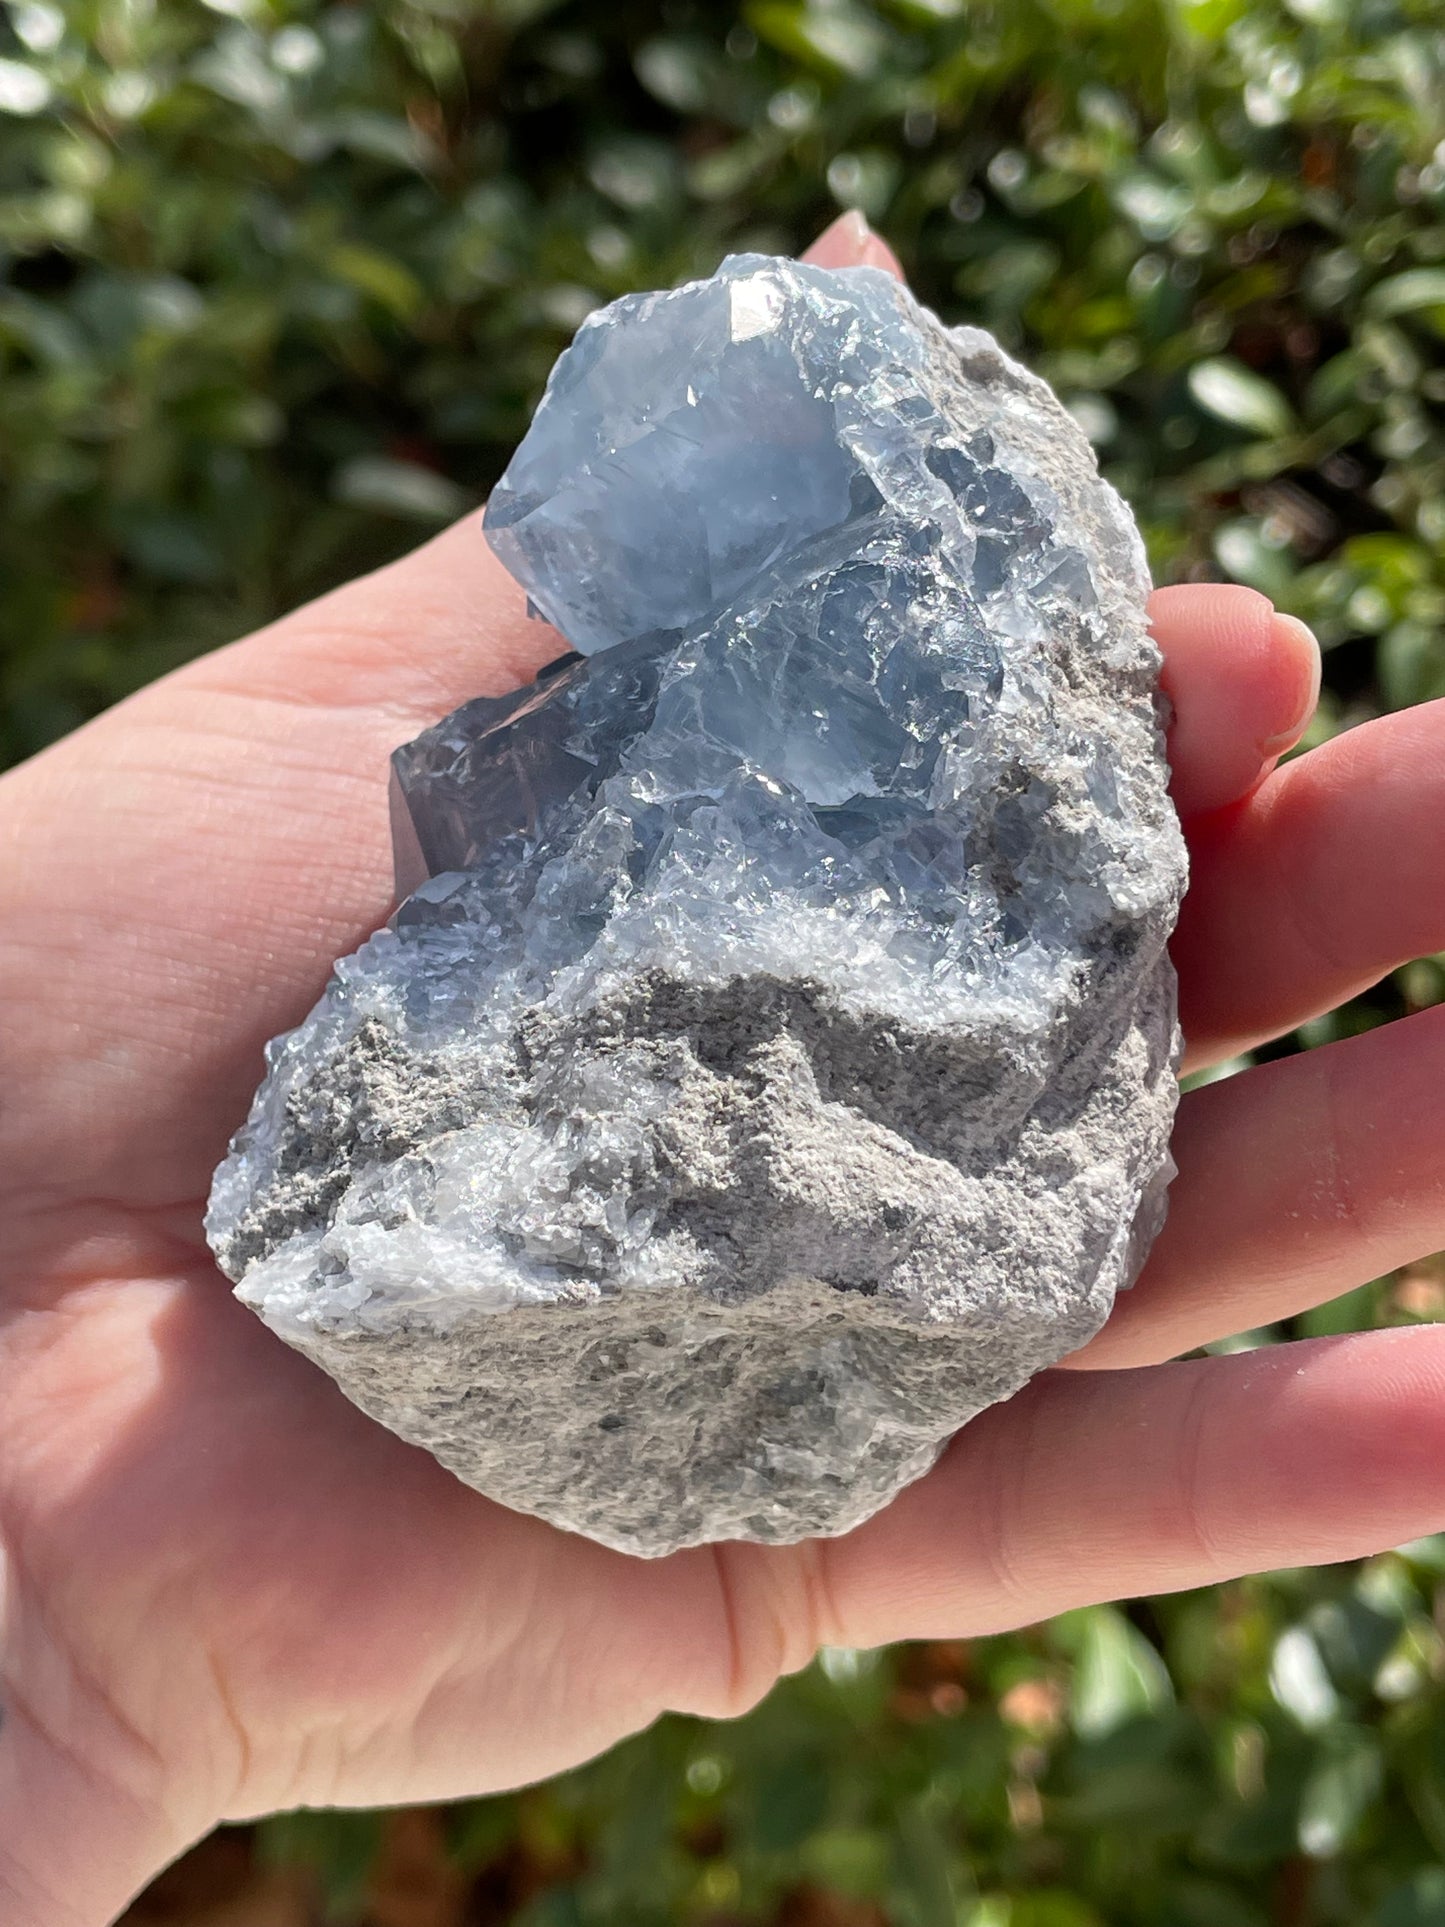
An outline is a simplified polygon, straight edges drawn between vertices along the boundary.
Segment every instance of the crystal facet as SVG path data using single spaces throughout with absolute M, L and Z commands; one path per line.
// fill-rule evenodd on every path
M 1183 847 L 1168 799 L 1139 537 L 1075 424 L 1048 390 L 975 329 L 946 330 L 887 275 L 739 256 L 708 281 L 613 303 L 578 333 L 487 512 L 488 540 L 574 651 L 516 695 L 471 702 L 396 754 L 392 782 L 400 907 L 390 927 L 341 964 L 312 1017 L 271 1049 L 268 1078 L 215 1183 L 209 1233 L 239 1295 L 373 1414 L 492 1496 L 635 1553 L 728 1537 L 782 1540 L 848 1529 L 926 1469 L 951 1431 L 1092 1335 L 1162 1221 L 1178 1045 L 1168 938 L 1184 881 Z

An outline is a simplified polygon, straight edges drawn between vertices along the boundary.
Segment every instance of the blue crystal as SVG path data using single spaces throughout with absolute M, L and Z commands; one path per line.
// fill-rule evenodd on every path
M 858 488 L 872 494 L 851 450 L 840 441 L 832 389 L 864 368 L 827 361 L 846 325 L 861 314 L 897 324 L 887 276 L 862 270 L 843 299 L 826 271 L 798 268 L 795 273 L 836 320 L 832 328 L 802 314 L 761 257 L 740 257 L 713 279 L 676 294 L 628 296 L 588 324 L 555 369 L 535 423 L 489 502 L 485 528 L 497 554 L 575 649 L 588 654 L 655 631 L 690 627 L 718 610 L 772 562 L 851 517 Z
M 927 1467 L 950 1431 L 1086 1340 L 1135 1274 L 1161 1217 L 1178 1040 L 1167 940 L 1183 883 L 1183 847 L 1167 798 L 1141 542 L 1076 426 L 1048 390 L 975 329 L 946 330 L 888 275 L 741 256 L 708 281 L 614 303 L 580 330 L 488 508 L 486 538 L 570 649 L 525 691 L 471 702 L 395 753 L 392 797 L 400 909 L 335 976 L 307 1022 L 271 1047 L 268 1077 L 213 1189 L 209 1233 L 242 1298 L 376 1415 L 491 1495 L 632 1552 L 655 1553 L 718 1536 L 785 1540 L 856 1524 Z
M 936 966 L 977 978 L 1028 935 L 1046 957 L 1074 949 L 1085 933 L 1046 870 L 1030 869 L 1029 805 L 991 789 L 1028 791 L 1028 774 L 1010 745 L 1007 712 L 1027 709 L 1033 729 L 1049 731 L 1049 693 L 1035 660 L 1057 603 L 1080 619 L 1099 605 L 1088 556 L 1066 538 L 1049 488 L 1020 480 L 985 423 L 960 434 L 928 389 L 936 373 L 907 295 L 880 270 L 831 271 L 738 256 L 709 281 L 664 294 L 626 297 L 585 326 L 554 372 L 531 429 L 490 502 L 484 526 L 494 549 L 577 653 L 519 695 L 475 701 L 396 754 L 399 895 L 448 868 L 478 872 L 511 942 L 556 960 L 558 940 L 529 909 L 551 863 L 562 861 L 576 887 L 578 813 L 602 807 L 618 825 L 587 896 L 597 908 L 662 887 L 675 903 L 692 888 L 701 837 L 746 833 L 758 846 L 747 889 L 770 900 L 776 883 L 809 909 L 842 910 L 883 900 L 903 953 L 926 930 Z M 1095 827 L 1093 866 L 1109 858 Z M 430 919 L 424 902 L 405 921 Z

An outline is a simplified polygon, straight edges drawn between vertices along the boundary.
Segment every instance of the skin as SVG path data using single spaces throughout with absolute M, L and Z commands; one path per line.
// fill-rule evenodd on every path
M 290 1806 L 439 1800 L 518 1784 L 580 1761 L 670 1709 L 736 1715 L 819 1647 L 990 1632 L 1112 1596 L 1198 1585 L 1254 1569 L 1359 1556 L 1445 1525 L 1445 1331 L 1421 1327 L 1170 1364 L 1178 1351 L 1308 1306 L 1445 1244 L 1445 1009 L 1199 1089 L 1181 1103 L 1172 1214 L 1144 1276 L 1093 1345 L 960 1433 L 934 1472 L 851 1536 L 781 1549 L 734 1544 L 636 1562 L 489 1503 L 368 1420 L 234 1301 L 201 1242 L 208 1177 L 259 1079 L 263 1041 L 302 1018 L 328 973 L 390 910 L 384 767 L 390 748 L 470 695 L 512 687 L 556 651 L 468 519 L 407 558 L 158 683 L 4 778 L 0 825 L 0 1510 L 0 1913 L 11 1927 L 98 1927 L 167 1859 L 218 1821 Z M 1160 590 L 1150 606 L 1172 700 L 1174 793 L 1192 847 L 1194 879 L 1175 947 L 1191 1064 L 1209 1064 L 1329 1008 L 1411 956 L 1445 948 L 1445 702 L 1372 722 L 1278 769 L 1317 699 L 1319 656 L 1307 631 L 1243 588 Z M 848 217 L 815 244 L 814 259 L 894 265 L 884 245 Z

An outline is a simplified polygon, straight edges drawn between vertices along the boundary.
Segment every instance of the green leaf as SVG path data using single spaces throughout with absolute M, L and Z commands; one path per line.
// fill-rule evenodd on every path
M 830 1780 L 826 1762 L 806 1747 L 793 1747 L 787 1754 L 756 1766 L 744 1793 L 748 1844 L 758 1852 L 791 1852 L 821 1827 L 829 1814 Z
M 414 463 L 375 454 L 352 459 L 337 470 L 332 487 L 337 501 L 421 522 L 451 521 L 475 504 L 469 494 L 444 476 Z
M 1390 318 L 1424 309 L 1445 309 L 1445 267 L 1425 267 L 1406 271 L 1378 283 L 1370 290 L 1365 299 L 1366 308 L 1378 318 Z
M 1168 1671 L 1156 1650 L 1116 1608 L 1103 1606 L 1088 1610 L 1075 1672 L 1070 1718 L 1075 1731 L 1085 1738 L 1101 1739 L 1132 1718 L 1151 1713 L 1171 1704 L 1173 1693 Z
M 373 299 L 399 319 L 406 319 L 423 304 L 424 292 L 417 278 L 401 263 L 372 249 L 350 244 L 334 246 L 327 254 L 325 264 L 331 273 Z
M 1439 628 L 1409 621 L 1393 624 L 1381 639 L 1377 654 L 1377 668 L 1386 700 L 1391 708 L 1403 708 L 1445 696 L 1445 638 Z
M 167 581 L 202 584 L 217 582 L 224 575 L 220 553 L 209 531 L 198 518 L 175 510 L 159 509 L 130 509 L 118 518 L 120 539 L 126 555 L 138 568 Z
M 1031 1891 L 1020 1894 L 1011 1901 L 1007 1927 L 1107 1927 L 1105 1917 L 1083 1897 L 1057 1889 Z M 1177 1919 L 1171 1917 L 1171 1927 L 1180 1927 Z
M 1298 1833 L 1301 1850 L 1312 1858 L 1330 1858 L 1339 1854 L 1381 1790 L 1383 1772 L 1377 1736 L 1363 1729 L 1333 1736 L 1328 1756 L 1304 1784 L 1299 1810 Z
M 1270 1927 L 1266 1914 L 1253 1895 L 1242 1893 L 1224 1879 L 1208 1880 L 1186 1873 L 1170 1882 L 1161 1899 L 1158 1918 L 1172 1927 Z
M 940 1827 L 938 1814 L 912 1801 L 899 1814 L 890 1897 L 907 1927 L 956 1927 L 959 1903 L 954 1881 L 951 1854 Z
M 1201 407 L 1223 422 L 1267 438 L 1288 434 L 1297 425 L 1288 401 L 1272 383 L 1231 358 L 1219 357 L 1195 363 L 1187 375 L 1189 390 Z
M 1253 518 L 1240 517 L 1224 523 L 1216 530 L 1213 543 L 1216 558 L 1232 579 L 1258 590 L 1279 604 L 1288 601 L 1294 574 L 1291 557 L 1285 548 L 1269 540 L 1262 525 Z
M 463 1871 L 472 1872 L 484 1867 L 505 1851 L 516 1831 L 517 1819 L 515 1802 L 503 1796 L 471 1802 L 451 1810 L 450 1845 L 453 1860 Z
M 653 96 L 679 113 L 695 113 L 708 102 L 710 77 L 708 64 L 696 45 L 673 38 L 658 38 L 643 43 L 634 55 L 633 64 L 638 77 Z
M 1370 1919 L 1370 1927 L 1438 1927 L 1445 1918 L 1445 1868 L 1433 1865 L 1418 1869 L 1405 1880 L 1390 1889 Z
M 354 153 L 407 169 L 424 170 L 437 159 L 431 142 L 403 117 L 365 110 L 353 110 L 331 116 L 317 123 L 317 131 L 325 138 Z
M 36 66 L 10 59 L 0 59 L 0 114 L 19 116 L 39 115 L 49 106 L 53 98 L 53 90 L 50 81 Z
M 757 35 L 785 53 L 842 74 L 862 78 L 874 72 L 886 49 L 886 37 L 880 23 L 870 14 L 844 0 L 834 5 L 791 5 L 782 0 L 765 0 L 748 8 L 747 19 Z
M 379 1840 L 378 1820 L 376 1814 L 340 1811 L 303 1811 L 278 1815 L 264 1821 L 259 1830 L 259 1857 L 263 1865 L 309 1867 L 319 1876 L 327 1904 L 327 1920 L 338 1921 L 355 1907 L 368 1871 L 374 1861 Z
M 892 1844 L 887 1834 L 859 1827 L 832 1829 L 810 1835 L 800 1850 L 797 1864 L 822 1885 L 854 1898 L 865 1899 L 878 1897 L 885 1888 Z
M 1270 1686 L 1276 1700 L 1306 1730 L 1314 1731 L 1328 1726 L 1338 1714 L 1339 1700 L 1315 1639 L 1303 1626 L 1294 1626 L 1282 1633 L 1276 1643 L 1270 1669 Z

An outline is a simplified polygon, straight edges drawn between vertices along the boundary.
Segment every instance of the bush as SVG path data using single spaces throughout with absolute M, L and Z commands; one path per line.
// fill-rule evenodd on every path
M 160 670 L 403 548 L 483 495 L 520 434 L 549 364 L 583 313 L 612 294 L 709 270 L 727 248 L 796 249 L 843 204 L 861 204 L 897 244 L 921 294 L 945 313 L 989 325 L 1059 387 L 1142 517 L 1159 579 L 1231 576 L 1311 620 L 1330 651 L 1319 733 L 1444 691 L 1445 38 L 1433 0 L 759 0 L 744 9 L 534 0 L 212 0 L 13 0 L 0 40 L 0 752 L 21 756 Z M 708 1921 L 1033 1927 L 1361 1922 L 1406 1927 L 1445 1920 L 1445 1651 L 1436 1625 L 1445 1552 L 1435 1541 L 1346 1570 L 1277 1576 L 1122 1610 L 1104 1607 L 1007 1639 L 828 1657 L 733 1728 L 676 1720 L 551 1786 L 428 1821 L 472 1918 L 542 1923 Z M 270 1823 L 257 1850 L 292 1867 L 314 1861 L 341 1920 L 389 1877 L 401 1822 L 323 1816 Z M 1291 1334 L 1439 1315 L 1445 1278 L 1425 1266 L 1293 1323 Z M 1445 971 L 1425 959 L 1375 996 L 1276 1049 L 1293 1049 L 1441 997 Z

